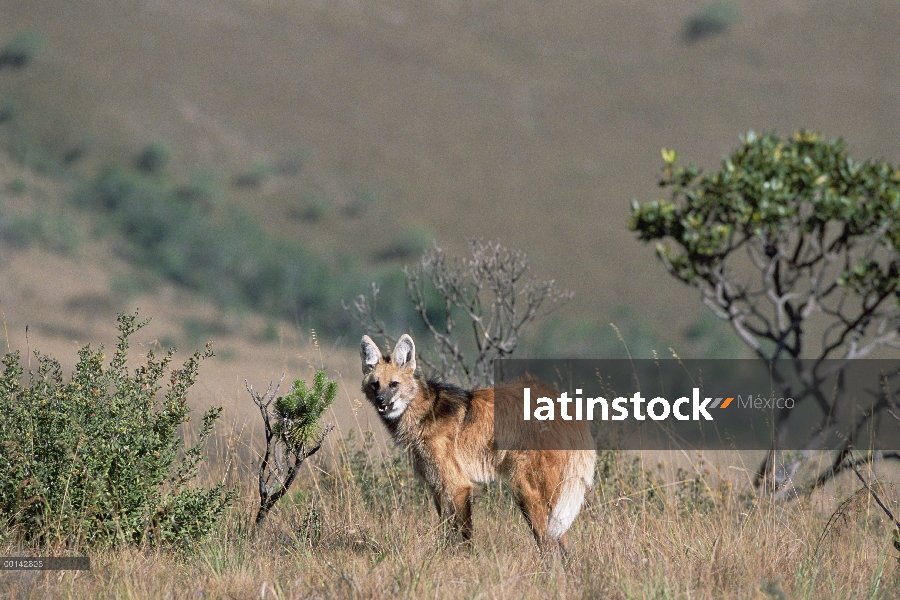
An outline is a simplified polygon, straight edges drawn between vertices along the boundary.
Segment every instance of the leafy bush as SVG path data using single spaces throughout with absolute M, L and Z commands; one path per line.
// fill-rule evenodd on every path
M 233 182 L 236 187 L 254 189 L 259 187 L 271 177 L 277 174 L 278 170 L 277 166 L 265 161 L 254 161 L 246 170 L 235 177 Z
M 168 164 L 171 158 L 171 153 L 165 145 L 160 143 L 153 143 L 146 146 L 138 155 L 135 160 L 135 168 L 145 173 L 152 174 L 160 173 Z
M 681 166 L 675 150 L 663 150 L 664 167 L 660 185 L 670 190 L 671 198 L 641 203 L 633 201 L 630 225 L 642 241 L 655 243 L 657 256 L 671 276 L 699 291 L 702 302 L 727 325 L 753 355 L 765 361 L 790 358 L 793 370 L 772 377 L 780 396 L 793 398 L 802 409 L 806 424 L 819 419 L 815 432 L 827 432 L 849 401 L 847 396 L 828 387 L 836 360 L 851 361 L 873 355 L 877 350 L 900 349 L 900 168 L 882 160 L 857 160 L 849 155 L 844 140 L 828 140 L 818 134 L 800 130 L 791 137 L 749 131 L 735 151 L 723 160 L 720 169 L 704 175 L 696 165 Z M 833 463 L 807 483 L 812 490 L 857 461 L 850 456 L 858 439 L 895 406 L 883 391 L 847 432 L 829 434 L 841 442 L 830 448 L 818 434 L 811 436 L 803 450 L 829 448 L 837 451 Z M 803 462 L 791 456 L 777 474 L 775 445 L 757 472 L 756 484 L 768 479 L 786 497 L 800 488 L 800 477 L 792 475 Z M 775 422 L 775 440 L 792 425 L 785 409 Z M 885 384 L 872 382 L 880 391 Z
M 49 213 L 43 210 L 39 209 L 29 214 L 13 215 L 0 214 L 0 240 L 16 247 L 26 247 L 34 245 L 62 254 L 72 254 L 77 250 L 82 241 L 82 237 L 80 232 L 66 215 Z
M 684 39 L 688 42 L 696 42 L 709 36 L 726 32 L 738 21 L 740 14 L 737 4 L 729 0 L 720 0 L 704 6 L 698 14 L 688 21 L 684 34 Z
M 320 450 L 323 441 L 333 427 L 322 427 L 320 421 L 325 410 L 332 405 L 338 390 L 337 381 L 328 379 L 324 370 L 316 370 L 312 390 L 302 378 L 295 380 L 288 394 L 282 397 L 276 397 L 280 384 L 273 391 L 271 384 L 265 393 L 256 393 L 248 382 L 247 389 L 260 411 L 265 429 L 266 448 L 258 470 L 258 481 L 260 497 L 260 505 L 255 521 L 259 525 L 274 505 L 289 489 L 296 477 L 304 461 Z
M 119 339 L 111 362 L 104 368 L 104 351 L 83 348 L 71 379 L 65 382 L 58 361 L 38 354 L 38 369 L 24 379 L 17 352 L 3 357 L 4 372 L 0 376 L 0 460 L 0 513 L 7 528 L 26 542 L 78 546 L 100 544 L 182 543 L 200 538 L 211 530 L 235 494 L 220 484 L 207 489 L 187 486 L 197 472 L 203 445 L 222 409 L 213 407 L 204 414 L 197 445 L 185 447 L 177 428 L 190 419 L 185 395 L 195 381 L 201 361 L 213 355 L 211 349 L 196 353 L 180 368 L 172 369 L 163 402 L 157 406 L 156 397 L 175 350 L 158 359 L 148 350 L 146 364 L 131 371 L 126 367 L 129 338 L 146 323 L 136 323 L 136 315 L 119 315 Z
M 288 213 L 291 218 L 299 219 L 312 222 L 317 221 L 325 217 L 331 211 L 331 204 L 328 199 L 322 196 L 314 194 L 306 194 L 301 200 L 298 206 L 291 209 Z
M 428 250 L 433 244 L 433 235 L 429 229 L 419 226 L 414 226 L 405 230 L 397 241 L 381 255 L 381 258 L 386 260 L 397 259 L 408 259 L 412 257 L 417 257 Z
M 313 314 L 322 318 L 324 328 L 329 326 L 326 306 L 336 306 L 347 278 L 331 278 L 324 261 L 297 242 L 271 235 L 262 228 L 252 216 L 231 205 L 217 209 L 214 202 L 202 202 L 203 188 L 191 185 L 177 186 L 161 174 L 140 172 L 113 167 L 104 170 L 93 180 L 75 193 L 75 204 L 102 210 L 108 215 L 111 226 L 124 235 L 128 245 L 127 252 L 137 263 L 150 266 L 163 276 L 208 295 L 225 306 L 249 307 L 280 316 L 294 317 L 299 313 Z
M 0 69 L 6 68 L 17 69 L 21 68 L 27 65 L 42 48 L 45 43 L 44 36 L 38 32 L 30 31 L 26 31 L 15 36 L 6 43 L 0 51 Z
M 319 422 L 324 412 L 333 402 L 336 396 L 338 387 L 337 382 L 327 378 L 325 371 L 317 370 L 314 377 L 313 389 L 309 389 L 305 380 L 299 379 L 295 380 L 288 394 L 275 400 L 274 407 L 274 422 L 271 430 L 289 449 L 296 449 L 310 445 L 324 436 L 324 431 Z
M 724 160 L 719 171 L 704 175 L 696 165 L 680 166 L 675 151 L 663 150 L 665 164 L 660 185 L 671 189 L 671 199 L 640 203 L 633 199 L 630 226 L 643 241 L 656 243 L 656 254 L 672 277 L 701 291 L 702 300 L 720 319 L 732 325 L 735 333 L 759 358 L 863 358 L 883 344 L 900 348 L 900 334 L 893 325 L 900 316 L 900 169 L 882 160 L 859 161 L 850 157 L 842 140 L 828 141 L 813 132 L 799 131 L 791 138 L 783 138 L 774 133 L 757 134 L 752 131 L 742 138 L 741 147 Z M 810 331 L 827 331 L 819 341 Z

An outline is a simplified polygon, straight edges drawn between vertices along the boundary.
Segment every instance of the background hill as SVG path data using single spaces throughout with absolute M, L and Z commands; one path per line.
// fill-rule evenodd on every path
M 335 298 L 362 292 L 367 277 L 396 271 L 432 240 L 463 253 L 467 238 L 492 238 L 530 253 L 537 273 L 577 292 L 564 314 L 571 332 L 587 332 L 601 350 L 615 343 L 608 321 L 626 321 L 633 334 L 706 351 L 690 334 L 727 335 L 704 320 L 695 294 L 671 280 L 627 228 L 628 201 L 656 198 L 661 147 L 676 148 L 684 159 L 712 169 L 748 129 L 789 132 L 804 127 L 848 140 L 856 157 L 900 158 L 900 57 L 896 44 L 900 5 L 884 0 L 858 5 L 835 1 L 651 2 L 377 2 L 312 2 L 237 0 L 1 1 L 0 42 L 29 38 L 41 47 L 26 66 L 0 70 L 0 101 L 5 102 L 2 211 L 43 222 L 29 242 L 0 241 L 0 294 L 13 346 L 22 347 L 24 324 L 32 324 L 32 347 L 111 339 L 116 310 L 136 306 L 158 321 L 161 341 L 191 345 L 214 337 L 227 357 L 266 372 L 283 361 L 285 339 L 305 353 L 315 319 L 298 310 L 291 321 L 259 316 L 247 309 L 222 311 L 205 297 L 170 282 L 149 259 L 123 253 L 115 239 L 95 233 L 109 222 L 73 207 L 70 197 L 111 163 L 129 168 L 150 143 L 168 155 L 167 178 L 206 190 L 218 208 L 225 202 L 262 226 L 261 232 L 300 244 L 337 279 L 352 271 L 334 293 L 315 300 L 339 310 Z M 354 347 L 358 329 L 336 325 L 322 344 Z M 589 343 L 578 351 L 596 356 Z

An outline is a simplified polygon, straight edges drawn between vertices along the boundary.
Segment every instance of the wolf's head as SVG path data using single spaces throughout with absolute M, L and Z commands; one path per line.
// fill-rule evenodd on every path
M 381 351 L 369 336 L 363 336 L 360 347 L 363 374 L 362 391 L 383 418 L 390 421 L 397 419 L 402 415 L 419 391 L 418 384 L 414 375 L 416 366 L 414 341 L 405 333 L 398 341 L 390 356 L 382 356 Z

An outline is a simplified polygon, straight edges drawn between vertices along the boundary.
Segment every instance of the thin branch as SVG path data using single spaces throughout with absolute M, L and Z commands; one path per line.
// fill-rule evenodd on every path
M 888 507 L 884 504 L 879 496 L 864 478 L 853 462 L 849 465 L 863 485 L 870 493 L 878 505 L 885 513 L 900 532 L 900 524 Z

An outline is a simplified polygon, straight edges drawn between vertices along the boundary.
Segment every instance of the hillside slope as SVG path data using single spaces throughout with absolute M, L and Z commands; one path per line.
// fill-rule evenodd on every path
M 448 3 L 395 0 L 391 2 L 258 2 L 253 0 L 1 1 L 0 37 L 26 30 L 39 30 L 49 43 L 31 67 L 1 77 L 2 93 L 19 98 L 39 141 L 52 149 L 93 139 L 92 165 L 129 155 L 149 141 L 162 140 L 173 149 L 178 163 L 230 173 L 263 168 L 302 151 L 306 157 L 300 177 L 236 190 L 236 197 L 275 232 L 308 241 L 325 254 L 344 254 L 372 264 L 405 234 L 425 231 L 457 251 L 471 237 L 491 237 L 531 252 L 538 271 L 577 291 L 570 314 L 603 321 L 617 305 L 631 306 L 661 329 L 678 335 L 701 311 L 695 294 L 668 280 L 648 249 L 636 242 L 626 226 L 629 198 L 655 198 L 660 147 L 676 147 L 684 158 L 712 168 L 748 128 L 790 131 L 803 127 L 848 139 L 856 155 L 900 159 L 900 59 L 895 42 L 900 5 L 884 0 L 867 3 L 865 9 L 837 1 L 739 2 L 740 16 L 727 32 L 691 42 L 685 38 L 686 25 L 704 4 L 686 0 L 668 3 L 577 0 L 560 5 L 527 1 Z M 315 198 L 323 199 L 323 216 L 315 222 L 298 217 Z M 346 209 L 367 198 L 371 207 L 353 217 Z

